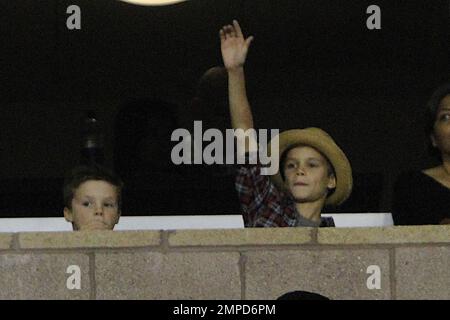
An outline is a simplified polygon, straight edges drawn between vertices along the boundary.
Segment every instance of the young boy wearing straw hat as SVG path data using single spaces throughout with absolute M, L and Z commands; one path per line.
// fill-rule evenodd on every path
M 280 168 L 278 174 L 270 177 L 262 174 L 260 165 L 253 165 L 241 166 L 238 171 L 235 183 L 243 212 L 246 227 L 288 227 L 307 226 L 311 227 L 326 226 L 334 226 L 333 218 L 321 218 L 321 211 L 325 205 L 338 205 L 342 203 L 349 197 L 352 187 L 352 175 L 350 163 L 343 152 L 326 132 L 318 128 L 309 128 L 291 130 L 283 132 L 279 135 L 279 150 Z M 225 26 L 220 30 L 221 48 L 223 60 L 228 73 L 229 99 L 229 105 L 232 125 L 233 129 L 241 129 L 245 131 L 253 128 L 253 119 L 246 93 L 245 83 L 244 66 L 248 50 L 253 39 L 250 35 L 246 40 L 237 21 L 233 21 L 232 25 Z M 256 152 L 250 148 L 252 144 L 247 141 L 246 148 L 247 153 Z

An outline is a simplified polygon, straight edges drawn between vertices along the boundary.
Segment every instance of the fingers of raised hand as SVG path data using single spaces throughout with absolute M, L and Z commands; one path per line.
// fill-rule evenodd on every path
M 236 31 L 234 27 L 235 26 L 229 25 L 227 27 L 227 33 L 229 37 L 236 37 L 237 35 Z
M 233 20 L 233 26 L 237 36 L 239 37 L 243 37 L 243 34 L 239 24 L 237 20 Z
M 248 37 L 245 41 L 245 42 L 247 46 L 248 47 L 249 47 L 254 38 L 255 37 L 252 36 Z
M 220 29 L 219 34 L 221 41 L 227 40 L 226 39 L 226 35 L 224 29 L 222 29 L 224 28 Z
M 230 38 L 237 37 L 237 33 L 235 29 L 232 25 L 227 25 L 223 27 L 222 28 L 220 31 L 220 35 L 221 39 L 225 40 L 226 39 Z

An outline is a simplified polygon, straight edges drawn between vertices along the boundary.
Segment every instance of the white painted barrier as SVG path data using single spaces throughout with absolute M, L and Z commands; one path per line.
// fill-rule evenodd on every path
M 121 217 L 119 223 L 114 230 L 158 230 L 181 229 L 219 229 L 244 228 L 243 220 L 241 215 L 210 215 L 194 216 L 126 216 Z M 73 226 L 62 218 L 0 218 L 0 232 L 40 232 L 63 231 L 71 231 Z M 335 222 L 336 227 L 368 227 L 389 226 L 393 225 L 392 215 L 389 213 L 352 213 L 346 214 L 340 213 L 338 214 L 323 214 L 323 216 L 332 216 Z

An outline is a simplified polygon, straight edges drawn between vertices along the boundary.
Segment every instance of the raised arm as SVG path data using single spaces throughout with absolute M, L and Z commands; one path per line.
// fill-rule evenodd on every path
M 245 84 L 244 67 L 249 47 L 253 39 L 250 35 L 246 40 L 237 21 L 233 21 L 233 25 L 224 26 L 220 31 L 221 49 L 224 65 L 228 72 L 229 104 L 232 128 L 245 130 L 254 129 L 253 119 L 250 106 L 247 97 Z M 262 175 L 260 165 L 247 165 L 239 167 L 236 177 L 235 185 L 241 205 L 245 226 L 250 227 L 264 227 L 283 226 L 288 225 L 284 217 L 279 210 L 273 210 L 274 206 L 278 207 L 281 200 L 280 194 L 272 183 L 267 175 Z M 249 135 L 243 151 L 249 153 L 249 160 L 251 155 L 255 156 L 257 149 L 256 136 Z M 245 138 L 237 134 L 237 142 L 242 143 Z M 238 151 L 238 156 L 241 156 Z
M 244 66 L 248 50 L 253 39 L 250 35 L 246 40 L 238 23 L 235 19 L 232 25 L 224 26 L 220 31 L 221 49 L 224 65 L 228 72 L 229 104 L 231 120 L 231 124 L 234 129 L 243 129 L 244 131 L 253 127 L 253 119 L 249 103 L 247 97 L 245 83 Z

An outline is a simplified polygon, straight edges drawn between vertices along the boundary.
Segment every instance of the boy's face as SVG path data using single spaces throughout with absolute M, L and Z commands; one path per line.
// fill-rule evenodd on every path
M 294 148 L 288 152 L 284 166 L 285 180 L 285 184 L 287 188 L 291 193 L 294 199 L 298 202 L 314 202 L 326 198 L 329 188 L 336 188 L 336 180 L 334 176 L 328 174 L 328 169 L 327 160 L 318 152 L 313 148 L 306 146 L 302 146 Z
M 74 192 L 74 196 L 71 203 L 73 209 L 64 208 L 64 215 L 67 221 L 72 222 L 74 230 L 112 230 L 119 220 L 120 215 L 120 211 L 118 207 L 118 197 L 117 188 L 108 182 L 99 180 L 88 180 L 80 185 Z

